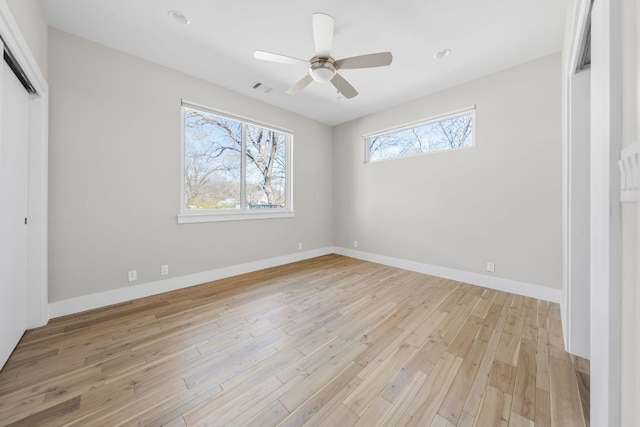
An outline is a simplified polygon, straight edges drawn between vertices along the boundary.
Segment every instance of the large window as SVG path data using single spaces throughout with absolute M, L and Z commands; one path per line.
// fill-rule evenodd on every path
M 292 136 L 290 132 L 183 102 L 182 108 L 183 128 L 183 172 L 181 209 L 178 222 L 193 222 L 293 216 L 291 196 L 291 154 Z
M 366 161 L 376 161 L 417 155 L 431 152 L 469 147 L 474 146 L 474 121 L 475 111 L 472 107 L 458 112 L 423 121 L 419 123 L 365 136 L 366 156 Z

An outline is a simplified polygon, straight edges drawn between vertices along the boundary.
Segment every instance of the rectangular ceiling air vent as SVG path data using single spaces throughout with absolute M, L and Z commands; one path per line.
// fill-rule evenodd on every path
M 256 81 L 251 84 L 251 88 L 255 90 L 258 90 L 264 93 L 268 93 L 272 91 L 274 89 L 271 87 L 267 86 L 261 82 L 260 81 Z

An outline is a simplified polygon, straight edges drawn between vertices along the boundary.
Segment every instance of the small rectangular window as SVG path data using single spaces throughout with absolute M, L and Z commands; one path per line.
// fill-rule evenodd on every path
M 449 150 L 474 146 L 474 127 L 475 109 L 471 108 L 444 116 L 430 119 L 411 125 L 365 136 L 366 156 L 366 162 L 413 156 L 436 151 Z
M 292 134 L 283 130 L 183 102 L 182 108 L 183 126 L 183 162 L 182 195 L 179 222 L 195 222 L 293 216 L 291 193 L 291 156 Z

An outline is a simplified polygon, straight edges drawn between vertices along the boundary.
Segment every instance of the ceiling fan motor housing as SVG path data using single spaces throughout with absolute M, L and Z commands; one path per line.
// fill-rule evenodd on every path
M 314 81 L 322 84 L 330 82 L 337 89 L 338 93 L 349 99 L 358 95 L 357 90 L 338 73 L 339 69 L 352 69 L 378 67 L 390 65 L 392 60 L 392 52 L 383 52 L 343 58 L 337 61 L 331 56 L 334 32 L 334 18 L 324 13 L 313 13 L 313 33 L 315 49 L 315 55 L 308 62 L 298 58 L 262 51 L 255 51 L 253 56 L 257 59 L 294 65 L 308 65 L 308 72 L 300 80 L 287 90 L 287 94 L 297 94 Z
M 330 57 L 326 58 L 321 58 L 315 55 L 310 61 L 309 73 L 313 80 L 319 83 L 326 83 L 332 80 L 335 75 L 337 71 L 337 67 L 334 59 Z

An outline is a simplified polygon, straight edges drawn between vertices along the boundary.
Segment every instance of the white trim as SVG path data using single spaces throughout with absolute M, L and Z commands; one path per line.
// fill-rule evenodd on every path
M 385 130 L 363 135 L 363 142 L 365 151 L 364 164 L 375 163 L 408 158 L 438 153 L 448 152 L 476 148 L 476 106 L 474 106 L 448 113 L 413 122 L 413 123 L 403 125 Z M 431 150 L 423 152 L 404 155 L 396 157 L 389 157 L 371 160 L 370 144 L 369 139 L 375 137 L 409 129 L 416 128 L 452 118 L 461 117 L 467 115 L 471 115 L 472 119 L 472 132 L 471 137 L 472 141 L 472 145 L 459 147 L 453 147 Z
M 617 426 L 621 425 L 621 297 L 622 256 L 620 182 L 617 163 L 622 143 L 622 52 L 622 0 L 594 1 L 592 10 L 591 121 L 591 178 L 590 182 L 591 220 L 590 282 L 591 290 L 591 338 L 590 342 L 591 370 L 591 426 Z
M 569 69 L 567 70 L 569 77 L 581 71 L 578 68 L 584 46 L 586 39 L 587 26 L 590 22 L 591 0 L 577 0 L 574 9 L 571 11 L 574 15 L 574 19 L 572 23 L 568 62 Z
M 577 74 L 573 74 L 568 78 L 567 115 L 568 119 L 566 123 L 567 131 L 564 158 L 565 162 L 563 182 L 564 188 L 564 205 L 563 248 L 565 252 L 563 266 L 563 282 L 562 321 L 565 346 L 568 352 L 589 359 L 590 349 L 590 219 L 590 97 L 590 69 L 586 69 Z
M 560 289 L 551 288 L 543 286 L 514 280 L 491 276 L 438 266 L 381 255 L 360 251 L 338 247 L 334 247 L 333 252 L 337 254 L 399 268 L 480 286 L 487 288 L 508 292 L 524 296 L 552 302 L 559 303 L 561 299 L 561 293 Z
M 326 247 L 318 249 L 261 260 L 153 282 L 53 302 L 49 303 L 49 311 L 52 318 L 73 314 L 110 305 L 116 304 L 213 281 L 300 261 L 333 253 L 367 261 L 472 284 L 498 290 L 558 303 L 560 299 L 560 290 L 533 284 L 442 267 L 380 255 L 337 247 Z
M 182 107 L 203 111 L 216 116 L 246 123 L 281 133 L 294 134 L 293 130 L 257 120 L 249 117 L 240 115 L 222 110 L 216 109 L 205 105 L 192 102 L 182 99 L 181 104 Z
M 363 164 L 375 164 L 406 159 L 423 157 L 448 153 L 457 152 L 461 152 L 467 150 L 472 150 L 477 148 L 474 141 L 474 145 L 462 147 L 452 148 L 448 148 L 424 152 L 420 153 L 410 154 L 399 157 L 391 157 L 382 159 L 370 160 L 366 160 Z M 474 134 L 474 140 L 475 138 L 475 125 L 472 131 Z M 365 143 L 365 150 L 366 152 L 368 143 Z M 365 152 L 365 157 L 367 154 Z
M 476 111 L 476 104 L 471 106 L 462 108 L 456 110 L 422 119 L 411 122 L 364 134 L 362 138 L 368 138 L 382 135 L 388 133 L 407 129 L 447 119 L 465 115 Z
M 12 53 L 38 94 L 30 96 L 29 115 L 29 198 L 29 220 L 27 250 L 27 293 L 28 297 L 27 314 L 27 326 L 31 328 L 45 325 L 49 320 L 48 305 L 48 242 L 47 238 L 48 228 L 48 85 L 5 0 L 0 0 L 0 32 L 7 47 Z
M 49 303 L 49 310 L 52 318 L 63 316 L 149 296 L 193 286 L 238 275 L 252 272 L 329 254 L 333 251 L 332 246 L 318 249 L 302 252 L 221 268 L 153 282 L 146 283 L 135 286 L 117 289 Z
M 180 110 L 180 176 L 178 177 L 180 184 L 180 192 L 178 206 L 179 206 L 178 215 L 178 221 L 180 224 L 180 216 L 184 206 L 185 202 L 185 144 L 184 140 L 185 130 L 185 108 L 181 103 Z
M 185 213 L 177 215 L 178 224 L 225 221 L 246 220 L 285 218 L 295 217 L 295 211 L 286 211 L 264 208 L 266 209 L 259 209 L 245 210 L 241 211 L 234 209 L 227 211 L 221 211 L 214 213 L 209 211 L 190 213 Z
M 226 221 L 264 219 L 294 217 L 292 183 L 292 170 L 293 132 L 254 120 L 233 114 L 223 112 L 201 105 L 181 100 L 181 151 L 180 160 L 181 164 L 180 187 L 180 206 L 177 218 L 178 224 Z M 240 181 L 240 209 L 216 210 L 209 209 L 197 210 L 185 209 L 185 109 L 209 114 L 241 123 L 242 142 L 241 146 L 240 165 L 241 174 Z M 246 179 L 247 164 L 246 160 L 247 148 L 247 126 L 255 126 L 285 135 L 285 206 L 281 208 L 267 209 L 251 209 L 247 207 L 246 192 L 247 184 Z
M 589 268 L 588 246 L 579 240 L 589 238 L 588 229 L 585 234 L 586 225 L 575 219 L 589 214 L 589 208 L 584 206 L 585 202 L 580 192 L 588 189 L 589 181 L 584 179 L 584 170 L 586 166 L 585 151 L 590 149 L 585 146 L 585 140 L 578 140 L 573 131 L 582 124 L 587 128 L 590 123 L 580 123 L 585 119 L 581 114 L 584 105 L 574 105 L 575 98 L 582 96 L 586 97 L 591 95 L 582 84 L 585 77 L 590 74 L 590 69 L 577 71 L 585 41 L 591 5 L 591 0 L 577 0 L 574 5 L 568 12 L 568 27 L 570 31 L 567 35 L 569 43 L 563 65 L 564 92 L 563 115 L 564 129 L 562 153 L 564 166 L 562 179 L 563 193 L 563 293 L 561 307 L 561 315 L 564 341 L 567 351 L 589 359 L 589 304 L 584 304 L 589 298 L 588 271 L 582 271 Z
M 636 309 L 635 316 L 635 325 L 628 326 L 636 331 L 635 338 L 635 366 L 630 367 L 632 371 L 635 371 L 635 382 L 633 391 L 637 402 L 640 397 L 640 334 L 637 332 L 640 331 L 640 313 Z M 636 260 L 635 264 L 636 294 L 635 306 L 640 308 L 640 207 L 636 207 L 636 216 L 635 220 L 636 230 Z M 640 32 L 638 29 L 640 26 L 640 7 L 636 2 L 635 9 L 636 14 L 635 19 L 636 38 L 635 40 L 636 52 L 636 74 L 640 68 Z M 636 75 L 635 84 L 636 82 L 636 106 L 640 104 L 640 78 Z M 636 137 L 640 137 L 640 110 L 636 108 Z M 636 407 L 629 410 L 635 410 L 632 416 L 640 417 L 640 408 Z M 636 187 L 640 189 L 640 172 L 636 176 Z M 622 415 L 626 417 L 626 408 Z M 635 141 L 637 145 L 640 141 Z M 627 369 L 626 365 L 623 369 Z

